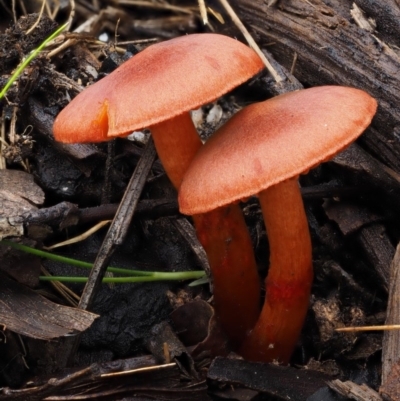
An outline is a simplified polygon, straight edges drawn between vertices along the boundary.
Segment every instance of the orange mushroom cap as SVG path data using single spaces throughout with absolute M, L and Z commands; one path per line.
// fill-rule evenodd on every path
M 55 121 L 53 129 L 55 139 L 62 142 L 96 142 L 103 141 L 115 136 L 124 136 L 136 130 L 151 126 L 197 108 L 206 103 L 213 101 L 235 87 L 249 79 L 263 68 L 263 63 L 253 50 L 240 42 L 226 36 L 215 34 L 194 34 L 173 39 L 150 46 L 127 61 L 109 75 L 83 91 L 67 106 L 60 112 Z
M 362 90 L 337 86 L 321 86 L 280 95 L 269 100 L 251 105 L 241 110 L 216 132 L 197 154 L 184 177 L 179 194 L 180 212 L 190 215 L 203 213 L 238 200 L 244 199 L 274 185 L 303 173 L 334 156 L 357 138 L 370 123 L 377 107 L 376 100 Z

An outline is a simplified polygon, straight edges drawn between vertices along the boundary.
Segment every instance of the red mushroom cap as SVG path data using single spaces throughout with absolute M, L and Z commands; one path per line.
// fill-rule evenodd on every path
M 197 154 L 185 175 L 180 189 L 179 200 L 181 212 L 190 215 L 203 213 L 238 200 L 244 199 L 278 183 L 303 173 L 334 156 L 357 138 L 369 125 L 377 107 L 376 101 L 365 92 L 357 89 L 337 86 L 322 86 L 281 95 L 263 102 L 251 105 L 241 110 L 213 135 Z
M 136 130 L 151 126 L 197 108 L 206 103 L 213 101 L 235 87 L 249 79 L 263 68 L 263 63 L 253 50 L 240 42 L 226 36 L 215 34 L 194 34 L 173 39 L 150 46 L 123 64 L 108 76 L 83 91 L 67 106 L 63 109 L 56 119 L 53 128 L 55 139 L 64 142 L 95 142 L 107 140 L 109 137 L 126 135 Z

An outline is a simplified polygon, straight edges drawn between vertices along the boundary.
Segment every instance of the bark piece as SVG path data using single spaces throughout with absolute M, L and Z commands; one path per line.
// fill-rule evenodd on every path
M 364 227 L 361 229 L 357 237 L 358 241 L 363 248 L 366 255 L 366 260 L 372 265 L 379 276 L 386 290 L 389 286 L 390 266 L 391 261 L 395 252 L 395 250 L 386 232 L 385 226 L 381 224 L 372 224 L 374 225 Z
M 387 290 L 389 283 L 389 267 L 394 254 L 394 248 L 386 232 L 385 225 L 378 223 L 382 218 L 367 209 L 350 202 L 324 203 L 324 208 L 327 215 L 330 219 L 335 221 L 344 235 L 355 234 L 356 239 L 363 249 L 365 254 L 365 259 L 374 269 L 378 275 L 384 288 Z
M 56 394 L 58 395 L 62 389 L 76 386 L 85 379 L 96 376 L 96 366 L 90 366 L 72 374 L 66 376 L 60 379 L 49 379 L 48 382 L 40 386 L 15 390 L 8 388 L 4 388 L 0 389 L 0 400 L 9 401 L 40 401 L 51 395 Z
M 325 202 L 323 205 L 325 212 L 329 218 L 337 223 L 341 231 L 344 235 L 348 235 L 357 231 L 367 224 L 371 224 L 377 222 L 382 221 L 382 217 L 373 213 L 367 208 L 354 204 L 353 202 Z
M 390 399 L 395 400 L 399 400 L 400 388 L 400 331 L 398 330 L 384 332 L 382 356 L 382 385 L 380 389 L 381 393 L 386 395 Z M 385 324 L 389 325 L 394 324 L 398 324 L 400 320 L 400 245 L 398 245 L 391 266 L 389 296 L 387 312 L 387 316 Z
M 4 189 L 0 189 L 0 217 L 5 217 L 18 215 L 25 212 L 33 210 L 37 210 L 37 208 L 19 195 L 11 192 L 11 191 Z
M 198 378 L 193 359 L 168 323 L 164 321 L 153 326 L 150 332 L 149 337 L 146 342 L 147 347 L 154 357 L 159 361 L 163 363 L 169 363 L 174 361 L 187 376 L 190 377 Z
M 75 162 L 82 170 L 85 174 L 89 173 L 82 163 L 78 162 L 91 157 L 102 157 L 104 156 L 94 144 L 64 144 L 54 141 L 52 130 L 52 128 L 54 121 L 54 116 L 50 114 L 48 110 L 37 100 L 31 97 L 28 102 L 29 106 L 29 119 L 32 124 L 40 133 L 43 136 L 53 143 L 56 148 L 72 158 Z
M 380 392 L 383 396 L 385 400 L 396 401 L 400 400 L 399 384 L 400 382 L 400 365 L 398 360 L 397 362 L 392 368 L 389 373 L 388 377 L 386 379 L 385 384 L 380 387 Z
M 0 216 L 0 240 L 7 237 L 18 237 L 22 236 L 24 232 L 22 224 L 14 225 L 10 225 L 10 224 L 7 218 L 1 218 Z
M 19 215 L 33 210 L 37 210 L 37 208 L 33 203 L 41 204 L 44 200 L 44 195 L 40 188 L 31 180 L 26 177 L 30 175 L 23 172 L 12 170 L 0 170 L 0 218 L 4 218 L 6 219 L 11 216 L 19 216 Z M 4 224 L 4 227 L 0 233 L 3 237 L 7 228 L 7 224 Z
M 15 195 L 23 198 L 37 205 L 41 205 L 44 201 L 45 194 L 40 187 L 35 183 L 32 175 L 22 171 L 14 170 L 2 169 L 0 172 L 0 190 L 8 191 Z M 2 212 L 0 209 L 0 216 Z
M 27 253 L 17 251 L 7 246 L 2 243 L 3 246 L 0 246 L 0 270 L 8 274 L 8 275 L 19 283 L 31 288 L 36 288 L 39 284 L 39 278 L 41 271 L 41 263 L 40 258 Z M 24 243 L 29 246 L 35 246 L 35 244 L 29 241 Z
M 0 274 L 0 323 L 8 329 L 20 334 L 23 334 L 34 338 L 48 340 L 54 338 L 63 336 L 78 331 L 83 331 L 89 327 L 97 316 L 96 314 L 74 308 L 64 306 L 53 303 L 24 286 L 21 285 L 10 279 L 5 274 Z
M 296 401 L 304 400 L 321 388 L 325 386 L 326 380 L 329 380 L 329 376 L 317 371 L 295 369 L 291 367 L 245 361 L 243 360 L 222 358 L 218 357 L 213 362 L 208 371 L 208 380 L 211 386 L 211 392 L 213 392 L 213 387 L 218 386 L 222 383 L 225 383 L 235 387 L 244 387 L 250 389 L 276 397 L 280 399 Z
M 334 390 L 340 394 L 353 400 L 360 401 L 383 401 L 379 394 L 374 390 L 369 387 L 365 384 L 359 385 L 350 381 L 343 382 L 339 380 L 334 380 L 328 384 L 330 388 Z
M 356 185 L 364 185 L 368 186 L 369 190 L 376 189 L 379 191 L 384 191 L 385 197 L 390 199 L 397 205 L 400 199 L 400 175 L 380 162 L 356 144 L 353 144 L 337 155 L 327 163 L 336 169 L 340 169 L 341 175 L 346 178 L 346 182 L 350 182 Z M 381 199 L 386 202 L 389 199 Z
M 400 78 L 398 73 L 400 66 L 400 56 L 375 35 L 363 30 L 350 20 L 344 17 L 324 0 L 290 0 L 280 1 L 276 7 L 269 8 L 264 0 L 233 0 L 232 4 L 239 16 L 251 29 L 260 46 L 269 45 L 268 49 L 279 62 L 289 69 L 292 64 L 294 55 L 298 56 L 292 73 L 304 84 L 311 86 L 330 84 L 346 85 L 363 89 L 377 99 L 380 107 L 372 125 L 380 130 L 370 129 L 360 139 L 370 151 L 399 173 L 400 169 L 400 142 L 398 138 L 400 130 L 400 111 L 398 107 L 400 94 Z
M 32 175 L 21 171 L 4 169 L 0 171 L 0 239 L 12 236 L 19 236 L 23 235 L 23 226 L 21 222 L 11 221 L 9 217 L 18 216 L 22 214 L 32 212 L 37 210 L 36 205 L 41 205 L 44 201 L 44 193 L 40 187 L 34 182 Z
M 379 34 L 384 40 L 397 46 L 400 46 L 400 9 L 398 0 L 387 0 L 383 2 L 372 0 L 357 0 L 357 4 L 369 17 L 374 19 L 377 25 L 377 29 Z

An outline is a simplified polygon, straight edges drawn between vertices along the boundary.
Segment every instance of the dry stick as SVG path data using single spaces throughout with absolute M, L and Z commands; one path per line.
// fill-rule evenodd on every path
M 74 237 L 70 238 L 67 240 L 60 242 L 58 242 L 50 246 L 44 246 L 43 249 L 48 250 L 53 250 L 53 249 L 65 246 L 79 242 L 83 241 L 98 231 L 103 227 L 111 222 L 111 220 L 102 220 L 96 224 L 88 230 Z
M 393 325 L 387 325 L 367 326 L 356 326 L 340 328 L 335 329 L 336 332 L 348 332 L 369 331 L 385 331 L 400 330 L 400 326 L 399 324 L 395 324 Z
M 68 25 L 66 29 L 68 32 L 70 28 L 75 15 L 75 0 L 69 0 L 70 6 L 70 13 L 68 19 Z
M 17 21 L 16 10 L 16 3 L 15 5 L 16 0 L 12 0 L 12 11 L 14 23 L 15 25 Z
M 123 243 L 135 211 L 140 196 L 151 168 L 156 156 L 156 152 L 152 138 L 149 138 L 148 142 L 127 187 L 118 209 L 95 260 L 87 282 L 83 291 L 78 307 L 85 310 L 89 309 L 100 287 L 110 259 L 117 246 Z M 63 345 L 64 349 L 64 354 L 67 358 L 67 364 L 71 364 L 80 341 L 80 336 L 78 335 Z
M 153 140 L 150 138 L 132 176 L 116 214 L 107 233 L 93 266 L 79 303 L 79 308 L 84 309 L 89 309 L 100 286 L 109 261 L 116 247 L 123 243 L 127 233 L 129 225 L 134 214 L 138 201 L 156 155 Z
M 28 35 L 34 30 L 39 23 L 42 17 L 44 9 L 46 2 L 46 0 L 42 0 L 42 4 L 41 9 L 39 13 L 38 17 L 34 24 L 27 30 L 25 34 Z
M 250 46 L 258 55 L 261 59 L 265 65 L 267 69 L 277 83 L 281 82 L 283 79 L 277 72 L 269 61 L 265 56 L 249 32 L 230 5 L 227 0 L 219 0 L 219 1 L 231 18 L 233 22 L 238 28 L 242 33 Z
M 6 161 L 3 155 L 3 150 L 7 147 L 7 143 L 5 139 L 5 112 L 4 109 L 0 117 L 0 170 L 6 168 Z
M 205 0 L 198 0 L 198 4 L 201 17 L 204 25 L 205 25 L 208 23 L 207 8 L 206 10 Z
M 129 182 L 115 216 L 100 248 L 79 302 L 78 308 L 85 309 L 89 309 L 100 287 L 109 262 L 117 246 L 121 244 L 124 240 L 137 205 L 141 193 L 152 165 L 156 156 L 156 152 L 152 138 L 150 138 L 143 153 Z M 81 337 L 78 335 L 67 340 L 61 345 L 63 349 L 63 354 L 67 356 L 67 364 L 72 364 L 74 356 L 79 344 Z
M 140 196 L 151 168 L 156 156 L 156 153 L 153 140 L 150 138 L 130 180 L 127 187 L 118 209 L 98 253 L 79 302 L 78 307 L 85 310 L 90 308 L 97 293 L 100 287 L 110 259 L 118 245 L 122 244 L 126 236 L 129 226 L 134 214 Z M 67 359 L 66 363 L 71 364 L 80 341 L 80 334 L 75 337 L 72 337 L 70 341 L 67 340 L 63 345 L 63 353 Z

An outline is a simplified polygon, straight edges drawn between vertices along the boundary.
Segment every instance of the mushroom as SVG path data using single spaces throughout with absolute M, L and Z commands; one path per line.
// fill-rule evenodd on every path
M 250 78 L 263 68 L 263 63 L 252 49 L 229 37 L 216 34 L 195 34 L 177 38 L 150 46 L 130 59 L 109 75 L 82 92 L 57 116 L 53 129 L 55 139 L 62 142 L 100 142 L 119 136 L 126 136 L 133 131 L 149 127 L 153 136 L 158 155 L 168 176 L 177 190 L 180 186 L 183 176 L 192 159 L 202 145 L 189 113 L 204 104 L 211 102 Z M 194 221 L 199 238 L 208 256 L 214 283 L 214 295 L 217 314 L 222 317 L 221 323 L 234 345 L 239 344 L 257 319 L 260 308 L 260 285 L 250 237 L 239 206 L 234 205 L 210 214 L 195 217 Z
M 313 274 L 310 236 L 305 212 L 297 180 L 298 176 L 334 156 L 358 137 L 370 123 L 377 106 L 373 98 L 361 90 L 337 86 L 322 86 L 281 95 L 266 101 L 251 105 L 241 110 L 213 135 L 197 154 L 186 173 L 179 192 L 180 212 L 190 215 L 208 212 L 249 197 L 254 194 L 258 195 L 266 227 L 270 249 L 270 265 L 265 283 L 266 295 L 261 314 L 254 328 L 240 347 L 239 352 L 247 359 L 269 362 L 276 360 L 283 363 L 288 362 L 299 337 L 308 307 Z

